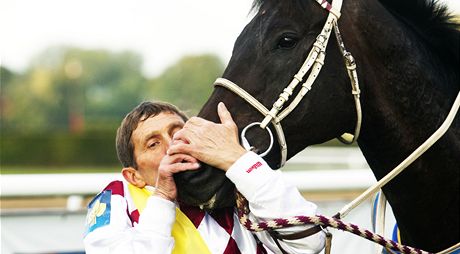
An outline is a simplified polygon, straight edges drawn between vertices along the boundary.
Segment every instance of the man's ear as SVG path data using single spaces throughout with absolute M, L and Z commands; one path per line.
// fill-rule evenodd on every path
M 140 174 L 139 171 L 131 167 L 125 167 L 127 168 L 123 168 L 121 172 L 125 180 L 132 184 L 133 185 L 139 188 L 141 188 L 145 187 L 146 183 L 143 178 Z

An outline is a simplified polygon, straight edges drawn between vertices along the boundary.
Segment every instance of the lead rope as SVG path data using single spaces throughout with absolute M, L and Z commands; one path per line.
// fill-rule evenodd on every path
M 324 227 L 331 227 L 354 234 L 383 246 L 386 248 L 397 251 L 404 254 L 433 254 L 433 253 L 397 243 L 382 236 L 374 233 L 366 229 L 363 229 L 356 225 L 344 222 L 339 219 L 321 215 L 307 216 L 295 216 L 284 218 L 279 218 L 259 221 L 258 223 L 254 223 L 248 218 L 249 210 L 247 200 L 238 191 L 237 196 L 237 207 L 240 223 L 245 226 L 249 230 L 255 232 L 267 231 L 274 232 L 273 230 L 292 226 L 312 224 Z M 287 253 L 281 247 L 275 240 L 275 242 L 282 252 Z M 327 246 L 325 251 L 330 251 L 330 243 L 328 248 Z
M 226 79 L 217 79 L 214 85 L 225 87 L 240 96 L 261 112 L 265 117 L 262 122 L 252 123 L 265 129 L 270 122 L 275 126 L 281 151 L 281 167 L 285 163 L 287 156 L 287 147 L 280 121 L 292 111 L 311 88 L 324 63 L 326 47 L 331 30 L 334 29 L 338 45 L 344 59 L 352 86 L 352 92 L 355 100 L 357 117 L 357 124 L 354 137 L 351 141 L 339 138 L 343 143 L 353 143 L 359 136 L 361 121 L 360 92 L 356 65 L 352 56 L 346 49 L 338 28 L 337 21 L 340 17 L 340 11 L 343 0 L 334 0 L 331 6 L 326 0 L 314 0 L 329 12 L 326 22 L 306 60 L 299 71 L 289 85 L 283 91 L 270 111 L 253 97 L 237 85 Z M 454 116 L 459 107 L 460 92 L 452 109 L 443 125 L 426 141 L 405 160 L 387 175 L 346 206 L 332 218 L 321 216 L 312 217 L 302 216 L 291 217 L 298 222 L 298 218 L 306 218 L 308 222 L 293 225 L 311 224 L 329 226 L 356 234 L 390 249 L 396 250 L 402 253 L 430 253 L 399 244 L 366 230 L 361 230 L 358 226 L 342 222 L 340 218 L 346 216 L 349 212 L 401 172 L 411 163 L 422 154 L 445 133 L 450 124 L 446 124 L 448 118 Z M 308 236 L 321 230 L 318 226 L 302 232 L 289 235 L 270 233 L 281 251 L 285 252 L 281 247 L 277 239 L 296 239 Z M 288 106 L 282 110 L 284 104 L 293 93 L 296 86 L 303 81 L 304 76 L 309 71 L 311 71 L 307 79 L 302 85 L 300 91 Z M 460 248 L 460 243 L 457 244 L 437 254 L 447 254 Z M 244 212 L 239 219 L 246 227 L 245 221 L 252 225 L 254 224 L 249 219 L 243 220 Z M 278 221 L 288 221 L 285 219 L 275 219 L 274 224 Z M 330 245 L 326 247 L 330 252 Z M 330 244 L 331 237 L 327 238 Z M 246 142 L 248 147 L 250 148 L 249 142 Z M 248 227 L 249 230 L 255 231 Z
M 342 208 L 338 215 L 338 218 L 342 218 L 346 216 L 349 212 L 355 208 L 365 200 L 372 196 L 374 194 L 378 192 L 381 188 L 398 175 L 425 152 L 435 143 L 442 137 L 449 128 L 453 121 L 460 107 L 460 92 L 459 92 L 446 118 L 439 128 L 423 143 L 415 150 L 404 160 L 396 167 L 372 186 L 365 191 L 351 202 Z
M 254 223 L 248 219 L 249 210 L 247 202 L 245 198 L 237 192 L 237 203 L 238 213 L 241 224 L 251 231 L 258 232 L 265 230 L 270 230 L 298 225 L 313 224 L 318 226 L 331 227 L 352 233 L 367 239 L 381 245 L 386 248 L 406 254 L 424 254 L 429 252 L 424 251 L 394 242 L 368 230 L 360 228 L 356 225 L 344 222 L 339 219 L 344 217 L 353 209 L 395 177 L 405 169 L 409 165 L 420 156 L 439 139 L 441 138 L 453 122 L 454 118 L 460 107 L 460 91 L 454 102 L 452 107 L 442 125 L 419 147 L 407 158 L 388 174 L 354 200 L 342 208 L 342 210 L 332 218 L 320 215 L 312 216 L 296 216 L 285 218 L 281 218 Z M 451 247 L 436 254 L 448 254 L 460 249 L 460 242 Z M 282 237 L 286 239 L 288 238 L 271 233 L 272 236 L 279 247 L 282 251 L 282 249 L 276 239 Z M 299 237 L 292 239 L 298 239 Z

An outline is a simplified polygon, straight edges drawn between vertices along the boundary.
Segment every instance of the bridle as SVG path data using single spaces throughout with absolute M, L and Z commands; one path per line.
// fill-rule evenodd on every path
M 339 140 L 347 144 L 353 143 L 359 136 L 361 126 L 362 116 L 360 100 L 360 92 L 356 64 L 352 55 L 346 50 L 337 24 L 340 14 L 342 4 L 342 0 L 334 0 L 331 6 L 326 0 L 315 0 L 323 8 L 328 11 L 328 16 L 325 24 L 316 39 L 311 50 L 303 64 L 291 81 L 281 94 L 270 110 L 250 94 L 236 84 L 227 79 L 219 78 L 215 81 L 214 86 L 219 86 L 224 87 L 233 92 L 245 100 L 265 117 L 261 122 L 254 122 L 246 126 L 242 131 L 241 135 L 242 145 L 248 150 L 253 149 L 245 136 L 248 129 L 257 125 L 261 128 L 267 130 L 270 137 L 270 143 L 268 149 L 259 155 L 263 157 L 267 155 L 273 146 L 273 136 L 270 129 L 266 127 L 270 122 L 274 126 L 280 148 L 281 155 L 280 168 L 284 165 L 287 159 L 287 145 L 281 122 L 287 116 L 295 109 L 306 94 L 310 91 L 324 64 L 327 46 L 332 30 L 334 30 L 339 48 L 343 57 L 351 84 L 356 110 L 356 125 L 352 141 L 347 140 L 339 136 Z M 284 105 L 294 93 L 294 89 L 302 83 L 301 88 L 295 96 L 290 104 L 283 109 Z M 309 71 L 308 77 L 304 78 Z
M 294 76 L 289 84 L 280 95 L 278 99 L 269 110 L 254 97 L 236 84 L 229 80 L 223 78 L 219 78 L 215 81 L 214 86 L 220 86 L 226 88 L 245 100 L 265 117 L 261 122 L 254 122 L 246 126 L 242 131 L 241 136 L 242 144 L 247 150 L 251 150 L 252 148 L 245 136 L 247 130 L 252 127 L 258 125 L 261 129 L 266 129 L 270 137 L 270 143 L 268 149 L 259 155 L 263 157 L 267 155 L 273 146 L 273 135 L 267 125 L 271 122 L 275 129 L 280 147 L 281 155 L 280 168 L 285 164 L 287 157 L 287 145 L 284 133 L 280 122 L 294 110 L 306 94 L 310 91 L 324 64 L 327 45 L 333 28 L 339 48 L 343 57 L 351 84 L 356 110 L 356 124 L 352 141 L 347 140 L 339 136 L 339 140 L 347 144 L 351 144 L 358 139 L 360 133 L 362 118 L 362 114 L 360 100 L 360 91 L 355 61 L 351 53 L 347 51 L 343 42 L 338 26 L 337 22 L 340 17 L 340 13 L 342 4 L 342 0 L 334 0 L 331 5 L 325 0 L 314 0 L 322 6 L 321 7 L 329 12 L 325 25 L 316 39 L 310 52 L 300 69 Z M 378 191 L 386 184 L 398 175 L 425 152 L 446 133 L 453 121 L 457 112 L 460 108 L 460 92 L 459 92 L 446 118 L 440 127 L 421 145 L 414 151 L 403 161 L 376 183 L 351 202 L 344 206 L 333 218 L 338 219 L 345 217 L 349 212 Z M 278 245 L 278 239 L 297 239 L 311 235 L 321 230 L 321 227 L 316 226 L 301 232 L 283 236 L 283 237 L 271 235 Z M 288 101 L 298 84 L 303 82 L 302 86 L 297 94 L 289 105 L 283 109 L 284 103 Z M 452 253 L 460 248 L 460 243 L 458 243 L 436 254 L 443 254 Z M 258 224 L 271 225 L 263 221 Z M 306 79 L 303 78 L 310 70 L 310 73 Z M 284 252 L 279 244 L 280 250 Z M 241 219 L 245 216 L 240 216 L 240 221 Z M 311 224 L 311 222 L 303 224 Z

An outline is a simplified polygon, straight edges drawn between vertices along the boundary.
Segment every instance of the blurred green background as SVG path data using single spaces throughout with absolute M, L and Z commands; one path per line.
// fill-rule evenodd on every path
M 225 65 L 218 56 L 210 54 L 185 56 L 167 68 L 160 74 L 152 78 L 145 77 L 141 70 L 143 60 L 140 55 L 133 51 L 114 52 L 106 50 L 84 49 L 72 47 L 51 47 L 34 57 L 26 71 L 19 73 L 11 71 L 5 66 L 1 66 L 0 115 L 1 125 L 0 160 L 2 173 L 79 172 L 120 171 L 114 144 L 116 130 L 123 117 L 134 107 L 145 100 L 158 100 L 171 102 L 187 112 L 190 116 L 195 115 L 211 93 L 213 81 L 222 74 Z
M 115 150 L 115 133 L 120 122 L 131 109 L 143 101 L 158 100 L 171 102 L 187 112 L 189 116 L 195 115 L 211 93 L 214 80 L 221 75 L 230 56 L 233 43 L 251 17 L 249 12 L 252 1 L 241 0 L 229 1 L 217 1 L 211 0 L 196 2 L 182 0 L 174 1 L 77 1 L 70 4 L 66 1 L 52 0 L 33 1 L 23 0 L 2 0 L 0 4 L 0 26 L 2 31 L 0 68 L 0 173 L 87 172 L 119 171 L 120 167 Z M 456 14 L 460 13 L 460 2 L 456 0 L 441 0 L 450 5 Z M 338 145 L 336 140 L 326 144 Z

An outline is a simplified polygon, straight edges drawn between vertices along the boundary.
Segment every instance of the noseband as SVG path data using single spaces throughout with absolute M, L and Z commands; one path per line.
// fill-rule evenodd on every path
M 218 78 L 213 85 L 224 87 L 233 92 L 245 100 L 262 114 L 265 118 L 260 122 L 255 122 L 246 126 L 241 133 L 242 144 L 248 151 L 252 148 L 245 136 L 247 130 L 252 127 L 257 125 L 261 128 L 267 130 L 270 136 L 270 144 L 268 149 L 259 155 L 264 156 L 271 150 L 273 142 L 273 136 L 267 125 L 272 122 L 276 132 L 281 154 L 280 168 L 284 165 L 287 159 L 287 144 L 281 124 L 282 120 L 293 111 L 303 98 L 312 88 L 314 82 L 318 76 L 324 64 L 327 46 L 332 30 L 334 30 L 339 48 L 343 57 L 351 84 L 356 108 L 357 120 L 352 141 L 347 140 L 339 136 L 339 140 L 347 144 L 353 143 L 359 136 L 362 118 L 360 99 L 360 92 L 356 66 L 353 56 L 346 49 L 339 31 L 337 22 L 340 17 L 340 12 L 342 4 L 342 0 L 334 0 L 331 5 L 325 0 L 315 0 L 323 8 L 329 12 L 325 25 L 323 27 L 306 59 L 300 69 L 288 85 L 279 96 L 277 100 L 269 110 L 255 98 L 236 84 L 229 80 L 222 78 Z M 285 103 L 293 93 L 298 84 L 303 82 L 302 86 L 289 105 L 283 109 Z M 308 77 L 304 78 L 310 70 Z

